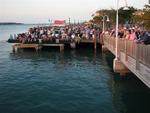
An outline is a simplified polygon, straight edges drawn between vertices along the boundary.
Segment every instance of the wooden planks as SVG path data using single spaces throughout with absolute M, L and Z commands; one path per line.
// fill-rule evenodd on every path
M 27 48 L 32 49 L 32 48 L 36 50 L 36 51 L 40 50 L 43 46 L 55 47 L 59 46 L 57 47 L 60 47 L 60 51 L 63 51 L 64 49 L 64 44 L 15 44 L 13 46 L 12 45 L 13 51 L 17 51 L 19 49 L 26 49 Z
M 19 49 L 23 49 L 30 48 L 28 49 L 33 48 L 36 50 L 36 51 L 42 48 L 39 44 L 16 44 L 12 46 L 14 52 L 15 51 Z

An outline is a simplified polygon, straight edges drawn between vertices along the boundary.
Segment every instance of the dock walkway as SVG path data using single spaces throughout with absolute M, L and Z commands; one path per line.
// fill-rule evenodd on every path
M 127 68 L 132 72 L 146 85 L 150 88 L 150 57 L 149 59 L 150 53 L 150 45 L 148 45 L 138 44 L 133 41 L 128 40 L 124 39 L 118 39 L 118 49 L 119 59 L 123 66 Z M 104 37 L 104 46 L 115 55 L 116 47 L 116 39 L 113 37 Z M 120 69 L 119 72 L 120 73 L 125 69 Z

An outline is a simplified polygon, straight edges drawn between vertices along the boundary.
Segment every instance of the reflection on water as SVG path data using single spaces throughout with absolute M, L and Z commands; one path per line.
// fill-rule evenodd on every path
M 149 107 L 150 101 L 150 92 L 148 88 L 138 79 L 132 74 L 128 74 L 128 76 L 124 78 L 120 78 L 115 76 L 113 79 L 115 80 L 113 81 L 112 82 L 112 94 L 113 102 L 115 109 L 122 113 L 149 113 L 150 111 Z
M 115 73 L 111 73 L 111 75 L 112 79 L 108 79 L 111 80 L 111 88 L 113 103 L 114 108 L 120 113 L 149 113 L 150 111 L 149 107 L 150 103 L 150 92 L 149 88 L 140 81 L 135 75 L 131 73 L 127 74 L 128 75 L 124 77 L 120 77 L 120 75 Z M 106 62 L 109 67 L 112 68 L 112 63 L 110 62 L 113 62 L 114 56 L 111 56 L 110 53 L 104 54 Z
M 44 59 L 44 60 L 46 59 L 52 61 L 56 60 L 60 61 L 63 60 L 61 61 L 65 60 L 66 63 L 68 61 L 73 62 L 71 61 L 78 59 L 76 60 L 83 61 L 92 62 L 96 64 L 96 60 L 98 60 L 97 57 L 96 52 L 91 49 L 90 51 L 80 50 L 68 50 L 64 52 L 54 51 L 49 50 L 36 52 L 33 50 L 20 50 L 17 52 L 12 52 L 10 53 L 10 57 L 13 61 L 13 59 L 19 60 L 17 59 L 32 59 L 36 61 Z M 99 54 L 99 58 L 100 56 L 102 54 Z

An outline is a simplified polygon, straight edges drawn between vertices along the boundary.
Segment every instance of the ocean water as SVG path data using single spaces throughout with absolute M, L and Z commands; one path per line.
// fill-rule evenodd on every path
M 43 51 L 39 52 L 31 51 L 22 51 L 15 53 L 12 52 L 11 44 L 10 44 L 5 41 L 9 35 L 8 34 L 23 32 L 31 26 L 22 25 L 17 27 L 9 26 L 0 26 L 0 68 L 0 113 L 150 113 L 150 89 L 145 86 L 135 75 L 129 74 L 125 77 L 121 77 L 117 74 L 113 72 L 112 67 L 112 62 L 114 57 L 110 54 L 103 54 L 99 51 L 95 52 L 89 49 L 87 50 L 83 49 L 79 50 L 65 50 L 64 53 L 59 53 L 59 51 Z

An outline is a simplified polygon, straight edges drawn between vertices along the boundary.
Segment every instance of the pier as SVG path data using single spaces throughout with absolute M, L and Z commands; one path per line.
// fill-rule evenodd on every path
M 78 47 L 76 46 L 84 45 L 84 47 L 86 47 L 90 45 L 92 45 L 94 50 L 101 46 L 101 44 L 99 40 L 96 41 L 96 39 L 94 36 L 92 40 L 90 39 L 91 40 L 84 39 L 79 42 L 62 41 L 60 42 L 61 41 L 55 42 L 39 43 L 34 44 L 32 43 L 17 43 L 12 46 L 12 48 L 14 52 L 17 51 L 19 50 L 17 49 L 35 49 L 37 51 L 41 50 L 43 47 L 59 47 L 60 52 L 64 51 L 65 47 L 66 46 L 72 49 L 74 49 Z M 13 43 L 15 43 L 14 41 Z
M 62 52 L 64 49 L 64 44 L 39 44 L 40 46 L 45 47 L 59 47 L 60 48 L 60 52 Z
M 90 46 L 94 51 L 101 48 L 102 46 L 102 51 L 109 51 L 116 56 L 117 56 L 115 60 L 114 58 L 113 66 L 114 72 L 118 73 L 122 76 L 123 76 L 127 75 L 125 74 L 131 72 L 135 74 L 140 80 L 150 88 L 150 74 L 149 76 L 150 70 L 150 61 L 149 57 L 150 53 L 150 47 L 149 45 L 139 44 L 135 42 L 132 40 L 125 38 L 117 38 L 117 47 L 116 44 L 116 38 L 109 36 L 114 36 L 108 33 L 104 35 L 103 34 L 100 30 L 95 28 L 85 26 L 73 25 L 75 26 L 71 26 L 57 27 L 57 28 L 49 26 L 50 27 L 40 27 L 30 28 L 28 32 L 29 33 L 25 33 L 19 34 L 14 38 L 11 37 L 8 41 L 10 43 L 19 43 L 12 46 L 13 50 L 13 51 L 17 51 L 19 49 L 34 49 L 37 51 L 41 50 L 45 48 L 48 48 L 53 47 L 51 48 L 59 47 L 60 52 L 64 51 L 66 48 L 75 49 L 79 49 L 83 47 L 86 48 Z
M 149 76 L 150 70 L 150 58 L 149 60 L 150 52 L 150 45 L 138 44 L 136 42 L 124 39 L 125 38 L 118 38 L 118 53 L 119 55 L 117 60 L 115 59 L 114 58 L 113 66 L 114 72 L 119 73 L 120 73 L 121 76 L 125 76 L 127 72 L 128 73 L 131 72 L 135 74 L 142 82 L 150 88 L 150 74 Z M 71 44 L 73 43 L 68 41 L 69 42 L 50 43 L 46 43 L 30 44 L 26 44 L 20 43 L 12 45 L 13 51 L 17 51 L 19 49 L 26 49 L 26 48 L 30 49 L 34 49 L 37 51 L 41 50 L 44 47 L 59 47 L 60 52 L 64 51 L 65 47 L 66 46 L 70 48 L 77 48 L 77 46 L 84 44 L 85 44 L 85 48 L 88 45 L 92 45 L 94 50 L 102 46 L 102 52 L 109 51 L 114 55 L 115 55 L 116 49 L 116 39 L 113 37 L 104 36 L 103 39 L 101 39 L 97 41 L 96 40 L 94 37 L 93 40 L 82 40 L 78 43 L 72 42 L 76 45 Z M 99 45 L 99 47 L 96 46 Z M 71 46 L 73 45 L 74 47 Z
M 20 44 L 14 44 L 13 47 L 12 45 L 13 51 L 17 51 L 19 49 L 27 49 L 25 48 L 32 49 L 32 48 L 35 49 L 37 51 L 41 49 L 43 47 L 41 45 L 37 44 L 26 44 L 18 43 Z
M 64 50 L 64 44 L 23 44 L 19 43 L 21 44 L 15 44 L 12 46 L 13 50 L 13 51 L 17 51 L 19 49 L 27 49 L 25 48 L 32 49 L 32 48 L 35 49 L 37 51 L 42 49 L 42 47 L 59 47 L 60 48 L 60 52 Z
M 118 60 L 114 59 L 113 66 L 114 71 L 118 73 L 120 73 L 120 75 L 124 75 L 125 77 L 125 74 L 131 71 L 133 73 L 146 85 L 150 88 L 150 57 L 149 59 L 150 53 L 150 46 L 148 45 L 141 44 L 137 44 L 136 42 L 124 39 L 125 38 L 118 38 L 118 49 L 119 58 Z M 103 49 L 104 50 L 106 51 L 107 50 L 111 52 L 111 53 L 115 55 L 116 49 L 116 39 L 113 37 L 108 37 L 104 36 L 103 39 L 104 42 Z

